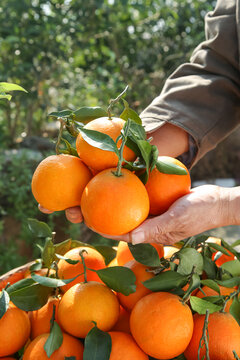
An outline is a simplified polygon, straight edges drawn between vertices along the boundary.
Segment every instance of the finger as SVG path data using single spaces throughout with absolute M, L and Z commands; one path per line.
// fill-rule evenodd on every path
M 83 218 L 80 207 L 72 207 L 65 210 L 66 217 L 70 222 L 75 223 L 81 223 L 83 220 Z
M 38 208 L 42 213 L 49 214 L 53 213 L 53 211 L 46 209 L 39 204 L 38 203 Z

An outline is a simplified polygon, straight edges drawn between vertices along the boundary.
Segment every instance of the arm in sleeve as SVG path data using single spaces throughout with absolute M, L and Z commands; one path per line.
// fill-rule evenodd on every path
M 218 0 L 215 10 L 207 14 L 205 21 L 206 40 L 197 47 L 193 53 L 190 62 L 182 65 L 168 78 L 160 95 L 145 109 L 141 115 L 146 131 L 150 133 L 158 129 L 166 122 L 182 128 L 194 139 L 196 147 L 191 165 L 195 164 L 203 155 L 212 149 L 238 126 L 240 122 L 240 82 L 239 59 L 239 42 L 237 25 L 238 10 L 236 4 L 236 0 Z

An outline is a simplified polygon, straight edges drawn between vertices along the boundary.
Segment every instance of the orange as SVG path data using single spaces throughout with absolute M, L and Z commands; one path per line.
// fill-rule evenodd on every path
M 131 335 L 123 332 L 115 331 L 111 331 L 113 332 L 109 332 L 112 342 L 112 347 L 110 356 L 109 360 L 148 360 L 148 357 L 138 346 Z
M 131 260 L 134 260 L 134 258 L 130 250 L 129 251 L 128 243 L 124 242 L 125 241 L 120 241 L 117 248 L 117 254 L 116 256 L 119 267 L 125 264 Z M 151 243 L 152 246 L 156 249 L 158 253 L 160 258 L 164 256 L 164 249 L 162 244 Z
M 25 351 L 23 356 L 23 360 L 49 360 L 47 359 L 56 360 L 64 359 L 67 357 L 75 357 L 76 360 L 83 360 L 83 344 L 77 339 L 67 334 L 63 333 L 63 340 L 62 344 L 59 349 L 56 350 L 49 358 L 44 350 L 44 346 L 49 334 L 42 334 L 37 337 L 30 343 Z
M 120 311 L 118 319 L 116 323 L 112 329 L 110 330 L 113 331 L 119 331 L 123 332 L 130 333 L 130 312 L 125 309 L 121 306 L 120 307 Z
M 149 196 L 150 202 L 150 214 L 155 215 L 159 215 L 167 211 L 170 206 L 179 198 L 189 193 L 190 192 L 191 182 L 190 175 L 187 169 L 184 164 L 183 164 L 177 159 L 165 156 L 160 156 L 158 159 L 162 161 L 168 160 L 168 161 L 181 167 L 187 170 L 187 175 L 181 175 L 167 174 L 159 172 L 156 167 L 150 172 L 148 181 L 145 185 Z
M 11 302 L 7 311 L 0 320 L 0 356 L 4 357 L 5 356 L 11 355 L 20 350 L 24 346 L 28 339 L 30 334 L 30 322 L 28 316 L 26 312 L 18 308 L 14 305 Z
M 209 315 L 208 329 L 209 333 L 209 354 L 211 360 L 234 360 L 233 349 L 240 356 L 240 328 L 236 320 L 228 313 L 221 313 L 217 312 Z M 194 314 L 194 329 L 192 338 L 184 354 L 187 360 L 196 360 L 198 357 L 198 351 L 200 340 L 202 336 L 203 327 L 205 318 L 205 315 Z M 206 352 L 205 346 L 204 345 L 200 352 L 200 359 L 205 358 Z
M 83 190 L 91 178 L 92 174 L 85 164 L 77 157 L 70 155 L 60 154 L 62 155 L 52 155 L 44 159 L 37 167 L 33 175 L 32 182 L 32 192 L 37 202 L 43 207 L 52 211 L 59 211 L 64 210 L 70 207 L 79 206 Z
M 154 277 L 154 273 L 146 271 L 150 268 L 140 263 L 135 260 L 131 260 L 131 261 L 123 265 L 131 270 L 132 270 L 136 277 L 136 291 L 133 293 L 127 296 L 120 293 L 117 294 L 121 305 L 126 309 L 129 311 L 131 311 L 136 303 L 144 296 L 152 292 L 148 289 L 141 283 L 144 282 L 144 281 Z
M 141 349 L 149 355 L 159 359 L 170 359 L 179 356 L 187 347 L 191 339 L 193 331 L 193 317 L 190 309 L 187 304 L 183 303 L 179 296 L 166 292 L 156 292 L 145 296 L 137 302 L 131 313 L 130 320 L 130 326 L 131 332 L 135 340 Z
M 202 298 L 210 296 L 218 296 L 219 294 L 214 290 L 206 286 L 203 286 L 202 289 L 206 295 L 205 295 L 199 290 L 196 294 L 197 297 Z M 219 286 L 220 290 L 220 294 L 223 295 L 228 295 L 237 290 L 233 288 L 222 287 L 224 286 Z M 225 312 L 229 312 L 229 310 L 233 300 L 232 299 L 228 301 L 225 308 Z
M 28 314 L 30 320 L 31 326 L 31 339 L 33 339 L 38 336 L 44 333 L 49 333 L 50 331 L 50 323 L 53 313 L 53 307 L 55 304 L 55 319 L 58 323 L 58 308 L 60 299 L 55 297 L 50 297 L 48 301 L 43 307 L 38 310 L 34 311 L 30 311 Z
M 23 269 L 19 269 L 19 271 L 16 271 L 16 269 L 12 269 L 14 270 L 11 270 L 7 273 L 1 276 L 0 277 L 0 291 L 5 288 L 8 283 L 11 285 L 17 282 L 18 281 L 22 280 L 24 277 L 25 270 Z
M 220 267 L 220 266 L 226 262 L 230 261 L 235 259 L 235 255 L 233 254 L 228 250 L 227 251 L 229 254 L 229 256 L 224 254 L 221 255 L 215 262 L 216 265 Z M 216 252 L 212 255 L 212 259 L 213 261 L 216 253 Z
M 149 200 L 147 192 L 143 184 L 136 175 L 128 170 L 124 169 L 121 170 L 121 176 L 117 176 L 114 174 L 115 168 L 111 168 L 100 172 L 88 183 L 84 190 L 81 201 L 81 208 L 85 223 L 89 227 L 93 230 L 100 233 L 112 235 L 121 235 L 129 232 L 138 226 L 147 218 L 149 211 Z
M 58 315 L 59 322 L 63 330 L 76 337 L 84 338 L 94 325 L 93 321 L 97 323 L 98 328 L 104 331 L 109 331 L 114 325 L 117 322 L 119 314 L 119 303 L 116 295 L 105 284 L 92 281 L 90 282 L 77 284 L 70 288 L 63 296 L 59 304 Z
M 80 133 L 77 138 L 76 145 L 77 151 L 79 156 L 83 161 L 86 164 L 92 169 L 100 171 L 109 168 L 115 167 L 118 163 L 118 159 L 117 155 L 113 152 L 104 150 L 94 147 L 86 142 Z M 110 119 L 106 117 L 102 117 L 94 120 L 88 123 L 84 128 L 101 132 L 108 135 L 115 141 L 121 133 L 121 129 L 122 130 L 125 123 L 123 119 L 118 118 L 114 118 Z M 136 157 L 135 153 L 132 150 L 125 146 L 123 152 L 123 158 L 129 161 L 133 161 Z M 118 148 L 121 146 L 121 140 L 117 144 Z
M 104 259 L 102 255 L 98 251 L 93 248 L 87 247 L 77 247 L 79 248 L 74 248 L 65 253 L 64 257 L 74 260 L 79 260 L 80 262 L 74 265 L 67 263 L 65 260 L 61 259 L 58 264 L 58 274 L 60 279 L 70 279 L 80 274 L 82 274 L 70 283 L 60 288 L 65 292 L 74 285 L 83 281 L 84 281 L 83 266 L 81 258 L 79 254 L 82 251 L 84 251 L 83 254 L 86 266 L 91 269 L 98 270 L 106 267 Z M 87 270 L 87 280 L 92 281 L 97 281 L 102 282 L 95 271 Z

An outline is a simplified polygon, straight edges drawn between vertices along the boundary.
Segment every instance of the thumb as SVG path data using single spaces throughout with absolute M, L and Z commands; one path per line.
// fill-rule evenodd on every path
M 131 232 L 131 236 L 132 244 L 147 243 L 159 243 L 167 245 L 177 242 L 172 238 L 171 233 L 173 230 L 173 226 L 172 217 L 170 212 L 167 212 L 161 215 L 147 220 L 136 229 Z

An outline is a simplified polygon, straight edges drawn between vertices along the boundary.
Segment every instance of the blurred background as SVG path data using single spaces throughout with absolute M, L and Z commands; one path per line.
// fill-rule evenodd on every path
M 0 274 L 20 265 L 39 255 L 36 243 L 28 229 L 26 220 L 30 217 L 45 221 L 57 232 L 57 241 L 71 237 L 85 241 L 107 241 L 90 232 L 84 225 L 74 225 L 67 222 L 62 212 L 47 216 L 39 212 L 35 201 L 31 193 L 31 178 L 36 165 L 47 155 L 54 153 L 54 143 L 57 133 L 58 125 L 47 116 L 52 111 L 66 109 L 74 110 L 84 105 L 107 107 L 109 100 L 117 96 L 128 84 L 130 88 L 126 98 L 130 105 L 139 113 L 159 94 L 166 79 L 177 66 L 188 60 L 195 46 L 204 39 L 204 15 L 214 8 L 216 1 L 208 0 L 63 0 L 0 0 L 0 47 L 1 51 L 0 72 L 0 80 L 18 84 L 26 89 L 28 94 L 14 91 L 12 101 L 0 100 Z M 240 175 L 236 165 L 240 158 L 239 132 L 236 132 L 198 163 L 192 171 L 193 185 L 205 182 L 215 183 L 219 182 L 231 186 L 240 182 Z M 231 234 L 226 236 L 240 237 L 236 231 L 231 229 Z M 123 110 L 116 107 L 116 116 Z

